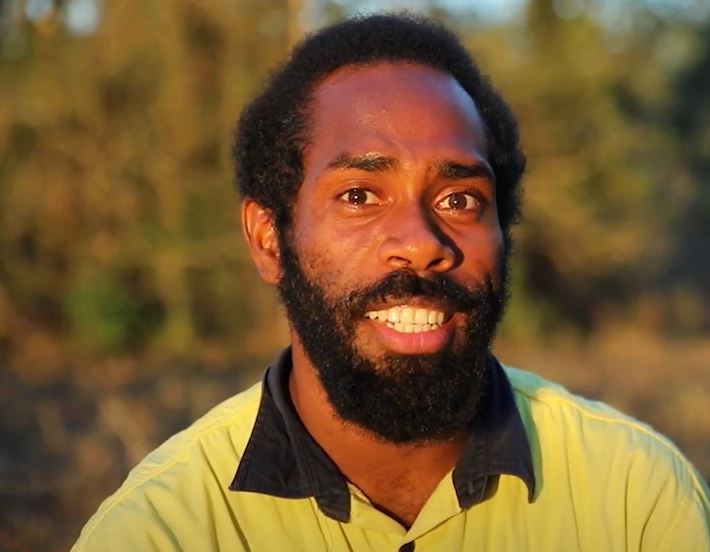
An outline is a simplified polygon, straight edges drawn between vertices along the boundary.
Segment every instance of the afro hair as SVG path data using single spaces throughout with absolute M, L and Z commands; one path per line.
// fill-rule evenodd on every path
M 271 76 L 263 90 L 244 110 L 237 125 L 233 149 L 236 165 L 236 176 L 241 196 L 253 199 L 272 213 L 280 233 L 290 228 L 293 204 L 303 179 L 303 153 L 308 143 L 312 92 L 320 81 L 341 67 L 352 65 L 372 65 L 381 62 L 400 62 L 424 65 L 452 75 L 475 102 L 485 124 L 491 166 L 496 178 L 496 192 L 499 220 L 508 243 L 510 226 L 518 220 L 520 207 L 520 182 L 525 166 L 525 158 L 519 146 L 517 122 L 506 102 L 481 72 L 456 35 L 435 21 L 410 14 L 378 14 L 350 18 L 306 37 L 292 52 L 289 58 Z

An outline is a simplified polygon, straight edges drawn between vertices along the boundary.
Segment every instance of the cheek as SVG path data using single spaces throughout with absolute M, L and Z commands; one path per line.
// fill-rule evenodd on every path
M 503 237 L 500 228 L 491 229 L 468 236 L 464 239 L 459 241 L 463 256 L 461 267 L 468 278 L 475 284 L 490 278 L 494 284 L 499 284 L 505 256 Z
M 378 233 L 376 229 L 359 227 L 351 224 L 340 224 L 328 220 L 324 220 L 319 223 L 313 222 L 307 225 L 302 225 L 298 232 L 294 234 L 294 242 L 305 271 L 310 275 L 316 277 L 322 281 L 341 281 L 345 278 L 356 280 L 366 275 L 374 265 L 376 257 L 375 253 Z

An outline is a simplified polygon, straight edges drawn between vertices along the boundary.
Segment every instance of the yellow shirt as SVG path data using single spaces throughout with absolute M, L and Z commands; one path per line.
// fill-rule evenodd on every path
M 86 525 L 72 551 L 307 551 L 520 551 L 585 550 L 594 551 L 641 550 L 710 551 L 710 505 L 707 486 L 679 451 L 651 428 L 600 403 L 579 398 L 533 374 L 505 367 L 502 385 L 512 387 L 515 416 L 528 438 L 523 450 L 494 451 L 476 478 L 463 479 L 455 470 L 442 480 L 409 530 L 372 506 L 362 492 L 343 480 L 344 498 L 334 494 L 331 510 L 318 489 L 303 487 L 312 473 L 327 473 L 319 463 L 303 466 L 279 439 L 259 441 L 257 454 L 252 455 L 249 440 L 279 412 L 266 408 L 269 393 L 260 384 L 222 403 L 183 432 L 177 434 L 145 458 L 130 474 L 118 491 L 106 500 Z M 240 475 L 235 470 L 249 448 L 248 479 L 259 492 L 240 489 Z M 516 429 L 507 422 L 490 446 L 497 448 Z M 276 365 L 288 362 L 288 350 Z M 264 463 L 280 466 L 278 473 Z M 534 470 L 534 475 L 525 473 L 528 465 Z M 475 494 L 466 498 L 465 488 Z

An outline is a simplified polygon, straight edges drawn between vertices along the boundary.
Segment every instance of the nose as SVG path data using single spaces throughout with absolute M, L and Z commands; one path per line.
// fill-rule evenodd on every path
M 399 208 L 392 213 L 388 225 L 385 229 L 385 236 L 378 249 L 378 260 L 392 269 L 409 269 L 417 273 L 444 273 L 454 268 L 457 262 L 457 256 L 455 246 L 449 237 L 436 224 L 431 214 L 419 204 Z

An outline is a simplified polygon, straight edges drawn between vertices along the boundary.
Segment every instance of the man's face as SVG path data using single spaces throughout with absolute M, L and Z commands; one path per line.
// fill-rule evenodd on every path
M 304 156 L 305 177 L 294 206 L 292 226 L 280 239 L 281 275 L 279 286 L 294 332 L 294 344 L 300 343 L 318 373 L 331 403 L 342 418 L 366 427 L 386 440 L 401 442 L 443 438 L 470 425 L 484 391 L 487 379 L 490 342 L 503 305 L 504 262 L 503 239 L 497 216 L 495 182 L 487 160 L 485 129 L 473 101 L 451 76 L 414 64 L 381 64 L 369 67 L 345 67 L 331 75 L 315 88 L 312 106 L 312 135 Z

